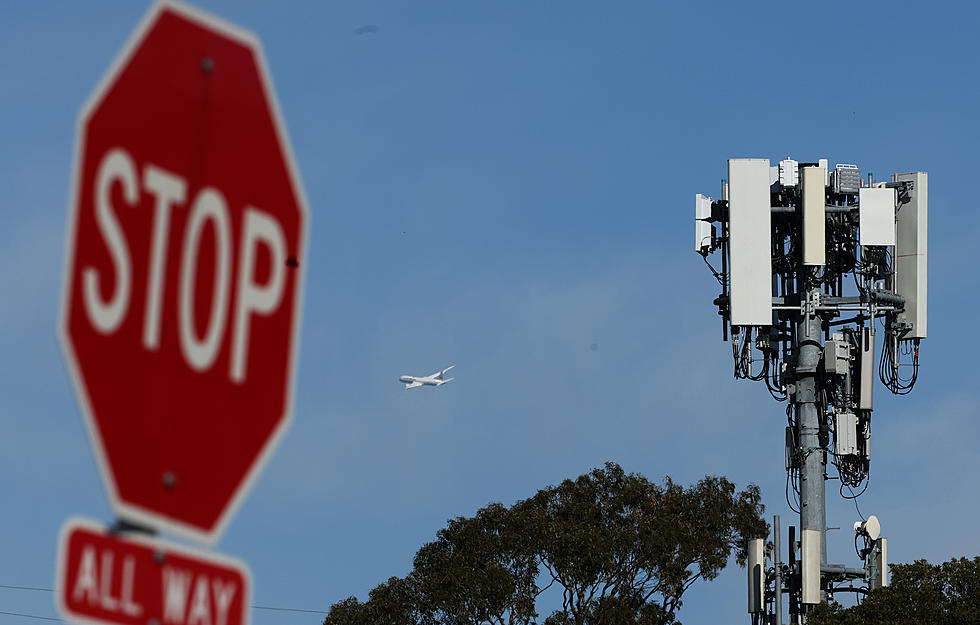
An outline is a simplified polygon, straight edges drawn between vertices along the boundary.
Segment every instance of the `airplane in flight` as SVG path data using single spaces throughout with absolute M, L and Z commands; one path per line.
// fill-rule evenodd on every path
M 398 381 L 406 383 L 405 388 L 408 389 L 418 387 L 425 385 L 436 386 L 440 386 L 454 379 L 455 378 L 445 378 L 444 375 L 449 371 L 454 368 L 455 364 L 451 366 L 428 376 L 418 377 L 419 376 L 402 375 Z

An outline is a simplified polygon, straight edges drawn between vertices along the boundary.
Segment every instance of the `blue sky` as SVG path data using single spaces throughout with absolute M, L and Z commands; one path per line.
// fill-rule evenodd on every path
M 877 387 L 871 486 L 860 502 L 862 513 L 879 515 L 892 561 L 976 556 L 978 399 L 973 318 L 979 276 L 971 266 L 980 219 L 967 198 L 978 164 L 977 7 L 970 3 L 800 3 L 212 2 L 198 3 L 261 37 L 313 213 L 294 424 L 216 549 L 250 563 L 258 605 L 321 609 L 410 569 L 412 556 L 451 516 L 471 514 L 490 501 L 512 502 L 610 460 L 657 480 L 668 474 L 685 484 L 711 473 L 762 486 L 768 511 L 793 520 L 783 498 L 783 411 L 757 383 L 735 382 L 715 310 L 716 284 L 691 248 L 693 194 L 717 194 L 727 158 L 744 156 L 855 163 L 881 179 L 895 171 L 930 171 L 930 337 L 923 343 L 919 384 L 905 399 Z M 75 115 L 147 8 L 142 2 L 3 2 L 0 31 L 0 388 L 1 584 L 51 587 L 57 530 L 69 515 L 112 518 L 55 335 Z M 738 622 L 745 610 L 744 571 L 732 565 L 717 581 L 692 588 L 680 616 L 685 623 Z M 855 566 L 849 528 L 857 516 L 852 504 L 829 496 L 830 559 Z M 0 589 L 0 611 L 55 616 L 49 593 Z M 451 364 L 457 379 L 443 388 L 405 391 L 396 376 L 428 373 Z M 319 615 L 256 611 L 252 623 L 316 623 Z M 358 36 L 354 30 L 370 23 L 379 30 Z M 0 614 L 0 623 L 30 622 Z

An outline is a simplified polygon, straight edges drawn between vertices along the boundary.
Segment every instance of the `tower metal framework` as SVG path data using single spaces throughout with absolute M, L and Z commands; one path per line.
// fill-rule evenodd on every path
M 767 566 L 763 539 L 749 545 L 749 611 L 754 623 L 783 624 L 782 595 L 788 596 L 790 623 L 804 623 L 806 612 L 838 591 L 863 593 L 887 583 L 887 543 L 874 516 L 855 524 L 855 546 L 864 566 L 854 568 L 827 562 L 826 481 L 838 479 L 841 497 L 855 498 L 864 492 L 869 482 L 871 425 L 876 352 L 878 356 L 877 378 L 892 394 L 910 393 L 918 377 L 920 340 L 926 337 L 928 174 L 920 172 L 893 175 L 888 182 L 875 182 L 871 173 L 862 178 L 856 165 L 838 164 L 830 171 L 827 159 L 801 163 L 788 158 L 773 166 L 768 159 L 730 159 L 719 200 L 698 193 L 695 202 L 695 247 L 722 288 L 714 302 L 721 317 L 723 340 L 732 344 L 734 378 L 761 381 L 775 400 L 786 403 L 785 458 L 787 503 L 799 516 L 799 542 L 794 527 L 789 527 L 788 559 L 782 562 L 779 520 L 776 516 L 773 551 Z M 720 269 L 708 261 L 711 254 L 720 253 Z

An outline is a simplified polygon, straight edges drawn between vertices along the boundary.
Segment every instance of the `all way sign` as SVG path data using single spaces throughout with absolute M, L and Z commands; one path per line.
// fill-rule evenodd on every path
M 244 625 L 248 624 L 251 584 L 249 570 L 244 563 L 227 557 L 193 551 L 139 536 L 115 534 L 93 522 L 71 518 L 62 528 L 59 544 L 56 583 L 56 600 L 63 615 L 74 622 L 98 624 L 109 622 L 124 625 Z

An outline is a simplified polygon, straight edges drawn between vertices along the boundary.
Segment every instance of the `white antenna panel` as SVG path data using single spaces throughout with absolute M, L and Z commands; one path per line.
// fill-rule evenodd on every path
M 895 181 L 913 181 L 914 187 L 910 194 L 910 202 L 902 205 L 898 211 L 896 254 L 896 281 L 895 292 L 906 299 L 905 312 L 898 314 L 898 321 L 910 324 L 913 329 L 902 338 L 927 338 L 927 233 L 928 203 L 928 174 L 924 172 L 896 174 Z
M 695 251 L 700 254 L 711 247 L 712 241 L 712 229 L 711 224 L 703 219 L 710 218 L 712 198 L 697 193 L 695 208 Z
M 821 590 L 820 586 L 821 578 L 821 532 L 817 530 L 804 529 L 801 533 L 801 587 L 802 593 L 801 602 L 807 604 L 817 604 L 821 602 Z
M 879 538 L 876 542 L 875 568 L 877 572 L 877 576 L 871 580 L 871 588 L 872 590 L 889 585 L 888 576 L 889 572 L 887 550 L 887 538 Z
M 729 195 L 730 300 L 731 322 L 732 326 L 772 326 L 771 210 L 770 205 L 770 161 L 766 159 L 730 159 L 728 163 Z
M 802 169 L 803 193 L 802 203 L 803 215 L 803 264 L 813 266 L 821 266 L 825 264 L 826 235 L 825 188 L 826 170 L 818 167 L 806 167 Z
M 859 192 L 859 230 L 860 246 L 891 246 L 896 244 L 895 211 L 896 191 L 891 188 L 874 188 L 860 187 Z
M 858 404 L 859 410 L 873 410 L 874 371 L 875 359 L 875 337 L 870 328 L 865 327 L 860 330 L 860 346 L 857 353 L 858 367 L 860 378 Z
M 765 592 L 765 539 L 752 539 L 748 541 L 747 556 L 748 582 L 748 592 L 747 613 L 763 613 L 765 606 L 764 600 Z
M 834 415 L 835 437 L 835 450 L 837 456 L 857 455 L 858 451 L 857 438 L 857 431 L 858 423 L 856 414 L 848 412 L 841 412 Z
M 779 182 L 784 187 L 792 187 L 797 185 L 800 179 L 798 162 L 792 159 L 788 158 L 779 162 L 778 170 L 779 172 Z

